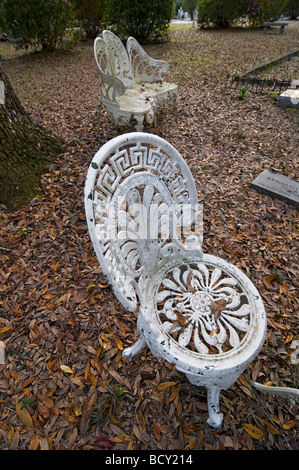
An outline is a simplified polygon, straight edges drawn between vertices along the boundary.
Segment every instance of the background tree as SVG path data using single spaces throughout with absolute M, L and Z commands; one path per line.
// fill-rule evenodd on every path
M 111 25 L 114 32 L 125 39 L 129 36 L 132 36 L 141 43 L 152 41 L 156 42 L 160 41 L 163 36 L 166 32 L 173 14 L 173 0 L 109 0 L 106 10 L 106 21 Z
M 183 10 L 189 12 L 190 15 L 192 20 L 194 20 L 194 13 L 198 5 L 198 0 L 183 0 L 183 4 L 182 5 Z
M 183 7 L 183 0 L 175 0 L 174 3 L 174 15 L 176 15 L 180 7 Z M 197 2 L 198 4 L 198 0 L 197 0 Z
M 227 28 L 237 21 L 242 18 L 247 17 L 251 26 L 261 26 L 264 21 L 278 19 L 283 12 L 287 2 L 287 0 L 228 0 L 224 2 L 221 0 L 199 0 L 198 23 L 205 24 L 212 24 L 217 27 Z
M 4 90 L 4 101 L 0 100 L 0 203 L 5 205 L 10 210 L 27 203 L 40 192 L 40 177 L 43 171 L 48 168 L 62 150 L 62 144 L 59 138 L 51 134 L 32 120 L 23 108 L 12 87 L 6 75 L 0 67 L 0 79 L 1 89 Z
M 101 27 L 103 20 L 105 5 L 107 2 L 107 0 L 72 0 L 74 1 L 76 17 L 79 21 L 81 26 L 85 32 L 87 39 L 94 39 L 102 28 Z
M 0 32 L 5 30 L 6 29 L 6 25 L 5 12 L 4 5 L 2 1 L 0 0 Z
M 285 13 L 288 15 L 290 15 L 291 19 L 296 19 L 299 15 L 299 1 L 297 0 L 288 0 L 285 6 Z
M 279 18 L 284 11 L 287 1 L 285 0 L 261 0 L 260 2 L 262 10 L 263 18 L 265 20 L 275 20 Z
M 40 46 L 44 49 L 52 51 L 56 49 L 62 42 L 66 29 L 73 26 L 74 17 L 73 6 L 71 0 L 0 0 L 5 16 L 6 26 L 10 34 L 16 38 L 19 46 L 25 45 Z

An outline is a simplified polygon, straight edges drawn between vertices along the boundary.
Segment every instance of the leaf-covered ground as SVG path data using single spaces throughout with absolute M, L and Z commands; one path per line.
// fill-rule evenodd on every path
M 234 385 L 221 393 L 221 410 L 224 415 L 223 428 L 216 431 L 207 426 L 206 391 L 192 385 L 171 365 L 144 350 L 129 364 L 122 356 L 122 350 L 137 339 L 135 315 L 126 311 L 115 298 L 98 265 L 88 236 L 83 203 L 84 182 L 91 158 L 103 143 L 120 133 L 108 120 L 106 110 L 102 111 L 100 128 L 97 123 L 96 109 L 99 87 L 91 42 L 81 42 L 74 50 L 49 54 L 15 51 L 6 42 L 0 45 L 2 64 L 22 103 L 35 120 L 65 140 L 65 151 L 42 177 L 42 193 L 29 204 L 11 213 L 2 208 L 0 231 L 1 286 L 0 315 L 1 338 L 6 348 L 5 364 L 0 366 L 0 449 L 35 449 L 76 450 L 97 449 L 170 450 L 174 449 L 241 450 L 298 450 L 298 406 L 276 396 L 259 393 L 250 382 L 299 388 L 299 366 L 292 361 L 294 341 L 298 340 L 298 211 L 287 203 L 258 193 L 248 187 L 254 178 L 267 167 L 298 181 L 298 113 L 278 108 L 272 95 L 248 93 L 242 101 L 236 92 L 224 88 L 227 73 L 242 74 L 253 67 L 299 49 L 299 22 L 292 22 L 280 37 L 275 30 L 264 36 L 261 30 L 171 30 L 168 43 L 144 47 L 151 56 L 167 60 L 171 66 L 167 79 L 178 83 L 179 93 L 176 111 L 164 108 L 158 115 L 156 128 L 146 127 L 146 131 L 162 136 L 177 148 L 189 164 L 197 184 L 199 200 L 204 208 L 204 251 L 225 258 L 238 266 L 251 278 L 263 297 L 268 317 L 267 337 L 261 353 Z M 299 79 L 293 60 L 276 70 L 283 78 Z M 121 132 L 135 130 L 130 126 Z

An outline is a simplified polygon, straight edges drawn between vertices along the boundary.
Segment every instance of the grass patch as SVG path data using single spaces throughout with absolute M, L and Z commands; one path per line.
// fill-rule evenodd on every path
M 192 24 L 173 24 L 169 26 L 169 31 L 173 31 L 180 30 L 178 31 L 194 29 Z
M 173 68 L 173 75 L 179 77 L 183 80 L 189 79 L 198 74 L 199 78 L 207 74 L 207 70 L 209 70 L 214 62 L 212 56 L 204 57 L 198 54 L 196 55 L 189 55 L 177 56 L 173 57 L 168 61 Z

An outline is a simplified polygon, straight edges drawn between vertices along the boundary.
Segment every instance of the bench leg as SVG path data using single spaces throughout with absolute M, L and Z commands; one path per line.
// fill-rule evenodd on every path
M 204 386 L 207 390 L 207 398 L 209 417 L 207 420 L 207 424 L 214 428 L 218 428 L 222 426 L 223 415 L 220 411 L 219 398 L 220 400 L 220 392 L 224 388 L 216 385 L 211 385 L 206 381 L 202 378 L 192 375 L 186 374 L 187 377 L 192 384 L 199 386 Z M 224 390 L 230 382 L 231 384 L 230 380 L 225 383 Z M 182 369 L 181 372 L 185 372 Z M 232 379 L 232 384 L 234 381 Z
M 284 30 L 284 26 L 281 26 L 280 29 L 279 34 L 283 34 Z
M 208 405 L 209 417 L 207 421 L 207 423 L 211 426 L 215 428 L 219 428 L 221 426 L 223 418 L 223 414 L 221 412 L 220 414 L 219 403 L 220 393 L 221 389 L 218 387 L 212 387 L 207 389 L 207 395 Z
M 267 32 L 268 27 L 266 25 L 263 30 L 263 34 L 266 34 Z
M 178 90 L 169 92 L 169 97 L 172 103 L 173 110 L 176 110 L 176 105 L 177 95 L 177 91 Z
M 130 362 L 134 356 L 135 356 L 143 349 L 147 346 L 147 345 L 143 337 L 140 337 L 137 341 L 137 342 L 132 345 L 132 346 L 125 349 L 124 350 L 122 354 L 123 357 L 128 358 L 126 359 Z
M 144 116 L 138 115 L 134 115 L 134 119 L 136 120 L 136 127 L 135 127 L 137 132 L 142 132 L 143 128 L 143 126 Z
M 5 346 L 3 342 L 1 340 L 0 342 L 0 364 L 5 364 Z
M 97 104 L 96 110 L 97 114 L 97 119 L 98 125 L 100 128 L 100 120 L 101 110 L 102 104 L 100 100 L 99 100 Z

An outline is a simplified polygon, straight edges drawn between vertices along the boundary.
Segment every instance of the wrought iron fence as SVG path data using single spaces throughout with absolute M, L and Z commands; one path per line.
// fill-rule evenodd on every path
M 262 79 L 255 77 L 248 77 L 244 76 L 232 75 L 228 74 L 226 81 L 225 88 L 232 90 L 237 90 L 245 88 L 249 91 L 256 93 L 260 93 L 267 92 L 265 93 L 274 92 L 281 93 L 287 89 L 292 87 L 294 82 L 291 80 L 266 79 Z

